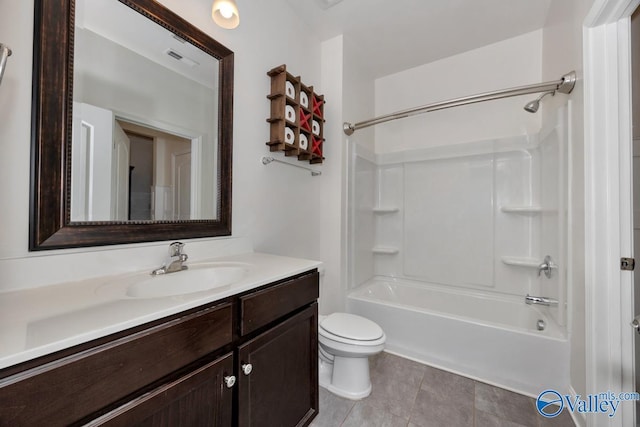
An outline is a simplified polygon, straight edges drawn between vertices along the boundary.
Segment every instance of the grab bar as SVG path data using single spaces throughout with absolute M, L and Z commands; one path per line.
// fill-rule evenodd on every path
M 6 62 L 8 57 L 12 55 L 12 51 L 9 47 L 5 45 L 0 43 L 0 82 L 1 84 L 5 68 Z
M 534 305 L 552 306 L 554 307 L 558 305 L 558 300 L 547 297 L 531 296 L 528 293 L 525 298 L 525 303 L 529 305 L 536 304 Z

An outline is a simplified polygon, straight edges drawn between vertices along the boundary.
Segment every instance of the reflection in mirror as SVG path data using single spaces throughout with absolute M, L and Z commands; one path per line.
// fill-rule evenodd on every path
M 76 6 L 74 58 L 73 125 L 71 160 L 71 221 L 129 221 L 217 219 L 217 186 L 216 181 L 218 78 L 219 61 L 121 3 L 113 0 L 78 0 Z M 128 132 L 137 135 L 132 140 Z
M 41 250 L 231 235 L 233 95 L 234 53 L 155 0 L 34 0 L 34 36 L 31 176 L 29 250 Z

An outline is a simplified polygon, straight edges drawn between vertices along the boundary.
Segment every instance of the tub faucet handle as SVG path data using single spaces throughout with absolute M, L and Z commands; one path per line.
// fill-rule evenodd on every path
M 552 271 L 553 269 L 557 269 L 558 267 L 554 262 L 552 258 L 548 255 L 546 255 L 543 261 L 538 267 L 538 276 L 539 278 L 544 271 L 545 276 L 550 279 L 552 276 Z

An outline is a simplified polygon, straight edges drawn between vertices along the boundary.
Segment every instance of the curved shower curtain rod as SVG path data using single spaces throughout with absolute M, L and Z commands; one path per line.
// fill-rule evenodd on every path
M 511 88 L 443 101 L 392 113 L 353 124 L 345 122 L 343 126 L 344 133 L 351 136 L 356 130 L 386 122 L 428 112 L 454 107 L 491 100 L 542 92 L 557 92 L 568 94 L 573 90 L 576 80 L 576 75 L 575 71 L 571 71 L 563 76 L 560 80 Z

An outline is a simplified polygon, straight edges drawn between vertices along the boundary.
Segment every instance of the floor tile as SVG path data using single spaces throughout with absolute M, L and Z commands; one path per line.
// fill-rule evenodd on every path
M 529 397 L 483 383 L 477 382 L 475 388 L 475 405 L 476 409 L 498 417 L 499 418 L 531 427 L 537 427 L 538 423 L 538 415 L 535 406 L 534 399 Z
M 431 392 L 424 390 L 420 390 L 410 416 L 410 422 L 417 426 L 424 427 L 473 427 L 473 399 L 462 401 L 458 401 L 458 399 L 450 399 L 444 394 Z
M 413 385 L 402 382 L 397 382 L 376 378 L 372 378 L 372 392 L 370 396 L 363 401 L 371 405 L 408 420 L 410 412 L 413 406 L 419 390 L 419 385 Z
M 523 427 L 523 425 L 503 419 L 493 415 L 476 409 L 475 414 L 475 427 Z
M 435 368 L 426 366 L 425 372 L 420 389 L 434 393 L 443 394 L 449 399 L 461 403 L 467 401 L 473 402 L 475 381 L 468 378 Z
M 403 382 L 413 386 L 420 386 L 424 373 L 427 368 L 425 365 L 394 355 L 387 353 L 381 353 L 381 356 L 377 358 L 373 366 L 370 365 L 371 376 L 380 379 L 384 379 L 397 382 Z
M 376 368 L 378 361 L 384 358 L 387 353 L 383 352 L 379 353 L 369 357 L 369 362 L 370 370 L 374 370 Z
M 350 400 L 339 397 L 320 387 L 319 398 L 319 413 L 309 427 L 340 427 L 347 417 L 355 404 L 355 402 Z
M 371 405 L 363 401 L 356 403 L 352 410 L 345 421 L 342 427 L 406 427 L 408 422 L 404 419 L 393 415 L 381 409 Z
M 575 427 L 575 423 L 573 421 L 570 414 L 567 409 L 564 409 L 558 416 L 550 418 L 546 418 L 538 414 L 539 423 L 540 427 Z
M 370 358 L 370 367 L 373 390 L 369 397 L 357 402 L 335 396 L 323 388 L 320 389 L 320 413 L 310 426 L 314 427 L 512 427 L 575 427 L 569 413 L 565 410 L 557 417 L 546 419 L 536 412 L 534 399 L 415 362 L 386 353 Z
M 365 401 L 369 404 L 399 417 L 408 419 L 423 378 L 427 366 L 387 353 L 382 353 L 371 370 L 372 393 Z

